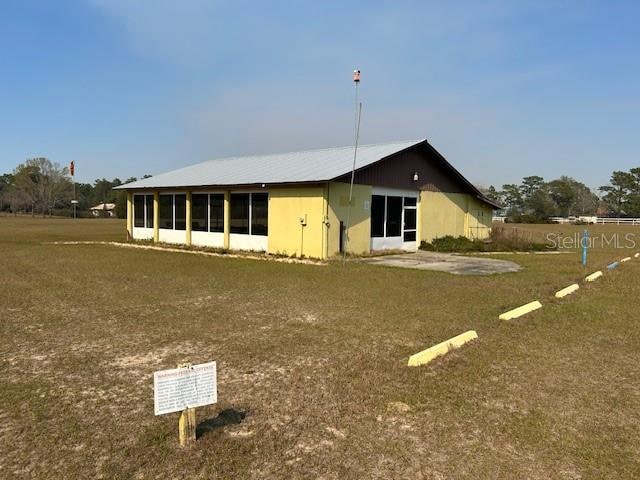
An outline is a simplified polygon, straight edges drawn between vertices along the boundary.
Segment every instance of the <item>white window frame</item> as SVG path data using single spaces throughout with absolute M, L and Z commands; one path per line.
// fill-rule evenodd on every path
M 206 231 L 196 231 L 199 233 L 203 233 L 224 234 L 224 212 L 223 215 L 223 232 L 214 231 L 216 232 L 211 231 L 210 213 L 211 209 L 211 196 L 214 195 L 218 196 L 222 196 L 223 200 L 223 213 L 224 211 L 224 192 L 214 191 L 198 191 L 194 192 L 191 192 L 192 198 L 193 199 L 193 195 L 206 195 L 207 197 L 206 227 Z M 249 193 L 247 192 L 232 192 L 235 193 Z M 175 199 L 174 201 L 174 213 L 175 211 Z M 193 209 L 193 203 L 192 201 L 191 206 Z M 175 217 L 174 219 L 174 227 L 175 225 Z M 192 232 L 194 231 L 192 225 Z
M 384 205 L 384 220 L 383 229 L 384 235 L 381 237 L 370 237 L 370 248 L 373 250 L 396 249 L 401 249 L 411 251 L 415 251 L 417 247 L 417 232 L 418 214 L 419 192 L 417 191 L 398 189 L 383 187 L 373 187 L 371 195 L 384 196 L 385 200 Z M 400 236 L 392 237 L 387 237 L 388 196 L 398 197 L 402 198 L 401 230 Z M 405 208 L 416 210 L 416 241 L 404 241 L 405 226 Z M 416 206 L 405 206 L 405 197 L 416 198 Z M 415 229 L 409 229 L 410 232 Z
M 192 201 L 191 205 L 192 209 L 192 222 L 193 220 L 193 195 L 206 195 L 207 200 L 206 219 L 206 231 L 194 230 L 192 223 L 191 230 L 191 240 L 193 245 L 218 248 L 223 248 L 224 244 L 224 227 L 222 231 L 217 231 L 213 232 L 210 230 L 211 226 L 210 218 L 211 208 L 211 196 L 215 195 L 223 197 L 223 207 L 224 205 L 224 191 L 196 191 L 192 193 Z
M 412 196 L 408 198 L 416 198 L 416 205 L 405 205 L 405 200 L 409 196 L 403 196 L 402 224 L 402 237 L 403 243 L 411 243 L 417 241 L 417 210 L 418 198 Z M 405 209 L 416 210 L 416 224 L 415 228 L 411 229 L 405 230 Z M 407 241 L 403 238 L 406 231 L 411 232 L 416 232 L 416 240 L 412 241 Z
M 159 196 L 172 196 L 172 227 L 171 229 L 159 227 L 160 230 L 171 231 L 178 231 L 182 232 L 187 230 L 186 223 L 186 217 L 185 220 L 185 230 L 179 230 L 175 228 L 176 222 L 175 195 L 186 195 L 187 192 L 175 191 L 171 192 L 163 192 L 159 193 Z M 160 208 L 160 199 L 159 197 L 158 209 Z M 186 207 L 185 209 L 185 218 L 186 216 Z
M 268 215 L 270 196 L 268 191 L 264 190 L 239 190 L 230 192 L 230 203 L 232 194 L 249 194 L 249 214 L 248 221 L 249 223 L 248 234 L 232 233 L 229 226 L 229 243 L 230 249 L 240 250 L 261 251 L 268 251 L 268 245 L 269 231 L 267 227 L 267 235 L 259 235 L 253 234 L 252 221 L 253 214 L 252 207 L 252 194 L 267 194 L 267 225 L 268 223 Z
M 147 211 L 147 197 L 152 197 L 153 199 L 153 194 L 137 193 L 133 193 L 133 205 L 134 227 L 137 228 L 153 229 L 153 226 L 149 226 L 147 222 L 148 218 Z M 140 227 L 135 227 L 135 197 L 143 197 L 143 221 L 144 225 Z

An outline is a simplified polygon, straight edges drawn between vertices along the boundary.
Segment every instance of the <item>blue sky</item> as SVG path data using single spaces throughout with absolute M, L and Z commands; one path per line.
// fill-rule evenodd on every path
M 604 1 L 335 2 L 301 1 L 292 2 L 189 0 L 62 0 L 56 1 L 2 0 L 0 19 L 0 174 L 32 156 L 46 156 L 62 164 L 76 160 L 78 181 L 152 174 L 225 155 L 273 152 L 351 144 L 353 133 L 353 87 L 350 74 L 355 67 L 362 69 L 361 98 L 363 104 L 362 143 L 426 138 L 474 183 L 499 186 L 536 173 L 550 180 L 565 173 L 595 187 L 606 183 L 612 170 L 639 166 L 640 114 L 640 2 Z

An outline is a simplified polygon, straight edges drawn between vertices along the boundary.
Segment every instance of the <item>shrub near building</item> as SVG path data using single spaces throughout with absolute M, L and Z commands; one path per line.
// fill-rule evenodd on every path
M 498 226 L 494 226 L 489 238 L 484 240 L 478 239 L 472 239 L 462 236 L 456 237 L 448 235 L 434 239 L 430 242 L 422 241 L 420 245 L 420 250 L 439 252 L 461 253 L 482 252 L 519 251 L 525 252 L 532 251 L 540 251 L 555 250 L 555 248 L 545 243 L 535 242 L 532 240 L 531 235 L 516 228 L 507 228 Z

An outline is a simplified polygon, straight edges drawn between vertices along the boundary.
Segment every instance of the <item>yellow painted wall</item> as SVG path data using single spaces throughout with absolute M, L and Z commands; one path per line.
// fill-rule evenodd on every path
M 468 236 L 471 238 L 476 238 L 483 239 L 489 237 L 492 225 L 493 209 L 489 206 L 470 196 L 469 200 L 468 217 Z
M 229 249 L 230 243 L 230 191 L 226 190 L 228 191 L 224 191 L 223 210 L 223 247 L 225 250 Z
M 372 187 L 367 185 L 354 185 L 350 224 L 350 235 L 347 249 L 349 253 L 361 254 L 370 252 L 370 208 L 372 192 Z M 328 207 L 327 252 L 329 257 L 338 255 L 340 250 L 339 240 L 340 236 L 340 220 L 347 224 L 347 214 L 349 206 L 349 184 L 333 182 L 328 185 Z
M 192 243 L 192 195 L 191 191 L 187 191 L 186 194 L 186 236 L 185 234 L 186 240 L 185 242 L 189 247 Z
M 159 192 L 154 190 L 153 195 L 154 208 L 153 233 L 153 239 L 154 243 L 159 243 L 159 223 L 160 219 L 159 214 Z
M 274 188 L 269 190 L 268 237 L 268 252 L 272 254 L 282 254 L 290 256 L 303 256 L 317 258 L 324 258 L 324 217 L 325 203 L 324 196 L 325 188 L 318 186 L 308 187 Z M 301 223 L 300 218 L 305 224 Z
M 420 240 L 431 241 L 436 238 L 447 235 L 458 236 L 465 236 L 471 238 L 486 238 L 490 233 L 492 213 L 492 208 L 479 201 L 470 195 L 459 193 L 449 193 L 422 191 L 420 195 L 419 223 L 420 227 L 419 236 Z
M 127 205 L 127 219 L 126 223 L 127 235 L 127 240 L 133 239 L 133 221 L 134 223 L 133 214 L 133 195 L 130 191 L 126 193 Z

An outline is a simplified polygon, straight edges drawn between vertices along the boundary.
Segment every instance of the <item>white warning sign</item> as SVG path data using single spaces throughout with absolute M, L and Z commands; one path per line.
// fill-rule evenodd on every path
M 159 415 L 181 411 L 187 408 L 192 408 L 217 403 L 217 382 L 216 361 L 203 364 L 186 367 L 154 372 L 154 405 L 155 415 Z

